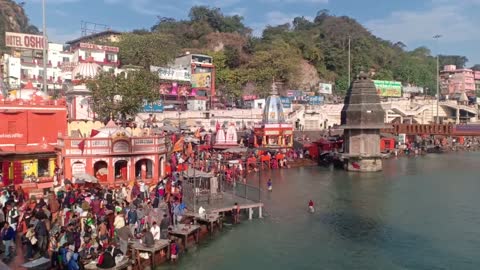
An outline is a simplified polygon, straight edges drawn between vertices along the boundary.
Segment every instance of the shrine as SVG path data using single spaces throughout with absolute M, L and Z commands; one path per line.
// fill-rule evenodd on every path
M 381 105 L 380 100 L 373 82 L 366 73 L 361 72 L 351 86 L 347 93 L 341 115 L 342 127 L 344 130 L 345 141 L 344 148 L 344 161 L 345 169 L 349 171 L 369 172 L 382 171 L 382 156 L 380 150 L 380 130 L 386 128 L 384 122 L 385 112 Z
M 234 124 L 230 124 L 228 128 L 224 130 L 223 128 L 219 128 L 216 133 L 215 140 L 214 148 L 221 149 L 233 147 L 238 146 L 238 141 L 236 128 L 235 128 Z
M 282 103 L 277 91 L 275 83 L 273 83 L 272 88 L 271 95 L 267 98 L 263 113 L 263 117 L 262 122 L 254 126 L 254 147 L 279 148 L 288 148 L 293 146 L 293 125 L 289 123 L 286 123 Z
M 148 183 L 156 181 L 165 174 L 166 153 L 167 153 L 164 136 L 146 134 L 139 136 L 134 136 L 126 129 L 115 124 L 111 119 L 106 126 L 97 130 L 92 130 L 89 138 L 75 137 L 64 137 L 61 141 L 63 146 L 62 153 L 65 168 L 64 175 L 65 179 L 75 180 L 86 175 L 94 176 L 101 184 L 114 185 L 122 184 L 134 180 L 142 180 Z

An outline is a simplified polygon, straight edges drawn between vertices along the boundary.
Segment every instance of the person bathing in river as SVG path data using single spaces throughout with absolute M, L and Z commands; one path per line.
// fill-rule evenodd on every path
M 270 178 L 267 182 L 267 185 L 268 191 L 272 191 L 273 187 L 272 186 L 272 182 Z
M 314 203 L 311 199 L 308 204 L 309 211 L 312 213 L 316 212 L 315 211 L 314 207 Z

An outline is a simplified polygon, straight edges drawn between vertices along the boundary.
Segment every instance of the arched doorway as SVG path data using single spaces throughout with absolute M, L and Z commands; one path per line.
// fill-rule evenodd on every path
M 148 179 L 152 179 L 153 175 L 153 164 L 152 160 L 148 159 L 141 159 L 137 161 L 135 165 L 135 175 L 137 179 L 141 179 L 143 180 Z
M 125 160 L 120 160 L 116 161 L 114 166 L 115 170 L 115 180 L 118 181 L 123 181 L 128 180 L 128 162 Z
M 164 176 L 165 166 L 165 160 L 164 156 L 161 156 L 159 160 L 159 175 L 160 179 Z
M 107 182 L 108 176 L 108 166 L 107 162 L 103 161 L 99 161 L 95 162 L 94 167 L 94 176 L 101 182 Z

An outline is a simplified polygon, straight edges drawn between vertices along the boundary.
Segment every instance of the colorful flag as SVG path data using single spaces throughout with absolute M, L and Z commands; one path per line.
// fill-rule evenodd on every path
M 184 143 L 184 137 L 181 137 L 175 144 L 173 148 L 173 152 L 178 152 L 183 151 Z
M 200 138 L 201 136 L 200 132 L 200 128 L 198 128 L 197 131 L 196 131 L 194 136 L 197 138 Z
M 82 156 L 84 151 L 85 145 L 85 140 L 83 140 L 78 144 L 78 148 L 81 150 L 82 154 Z
M 93 129 L 91 131 L 90 137 L 93 137 L 100 133 L 100 131 Z

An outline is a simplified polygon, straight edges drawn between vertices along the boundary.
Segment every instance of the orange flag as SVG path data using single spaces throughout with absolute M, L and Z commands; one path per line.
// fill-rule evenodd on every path
M 173 152 L 178 152 L 183 151 L 184 141 L 184 137 L 181 137 L 175 144 L 173 148 Z
M 196 131 L 194 136 L 197 138 L 200 138 L 201 137 L 200 133 L 200 129 L 200 128 L 196 130 L 198 131 Z
M 192 143 L 190 142 L 187 147 L 186 155 L 187 153 L 187 155 L 191 155 L 193 152 L 193 150 Z

